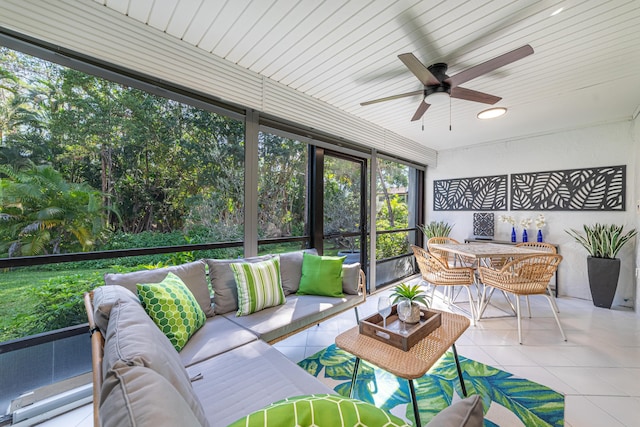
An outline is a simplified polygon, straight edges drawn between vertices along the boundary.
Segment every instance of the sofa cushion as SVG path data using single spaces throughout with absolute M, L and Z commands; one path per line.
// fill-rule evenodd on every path
M 237 288 L 233 273 L 229 265 L 233 263 L 242 262 L 259 262 L 272 258 L 272 255 L 266 255 L 264 256 L 254 257 L 243 259 L 226 260 L 206 259 L 205 261 L 209 268 L 209 276 L 214 294 L 213 298 L 214 302 L 214 312 L 217 314 L 222 314 L 238 310 L 238 305 Z
M 481 427 L 484 425 L 483 404 L 480 395 L 474 395 L 461 400 L 439 412 L 428 424 L 428 427 Z
M 370 403 L 333 394 L 316 394 L 291 397 L 273 403 L 238 420 L 228 427 L 312 426 L 325 427 L 368 426 L 392 427 L 397 426 L 409 426 L 405 421 L 381 409 Z
M 179 356 L 184 366 L 190 366 L 238 347 L 258 339 L 256 335 L 244 328 L 234 323 L 223 316 L 216 316 L 208 318 L 204 326 L 195 333 L 180 352 Z
M 201 399 L 207 418 L 217 426 L 226 426 L 238 419 L 273 402 L 292 396 L 317 393 L 328 394 L 335 393 L 332 389 L 308 373 L 277 350 L 263 341 L 257 340 L 187 368 L 188 374 L 193 377 L 201 373 L 202 379 L 193 382 L 193 388 Z M 253 316 L 238 318 L 240 319 L 249 318 Z
M 206 275 L 205 264 L 203 260 L 197 261 L 180 265 L 150 270 L 144 270 L 127 273 L 109 273 L 104 276 L 105 284 L 110 285 L 120 285 L 125 287 L 136 294 L 136 285 L 139 283 L 157 283 L 162 281 L 169 272 L 176 274 L 185 283 L 196 299 L 207 317 L 212 317 L 214 313 L 211 303 L 211 293 L 207 282 Z
M 354 263 L 352 264 L 343 264 L 342 269 L 342 289 L 345 294 L 356 295 L 358 294 L 359 290 L 358 288 L 360 280 L 360 269 L 361 271 L 360 263 Z
M 167 338 L 157 327 L 147 314 L 139 303 L 120 300 L 114 304 L 111 310 L 109 323 L 105 340 L 102 377 L 107 378 L 110 372 L 115 369 L 122 363 L 132 366 L 143 366 L 152 370 L 164 377 L 177 391 L 187 403 L 197 418 L 204 421 L 205 417 L 199 400 L 193 391 L 190 380 L 177 352 Z
M 300 282 L 300 286 L 297 292 L 298 295 L 320 295 L 336 297 L 340 297 L 343 295 L 342 290 L 342 267 L 345 257 L 318 256 L 305 253 L 303 255 L 302 274 Z
M 235 277 L 238 295 L 238 307 L 237 316 L 245 316 L 269 307 L 280 305 L 285 302 L 285 296 L 282 288 L 280 276 L 280 264 L 278 256 L 268 260 L 254 263 L 234 263 L 230 265 Z
M 165 279 L 161 283 L 137 284 L 138 295 L 145 310 L 160 329 L 169 339 L 176 350 L 180 351 L 195 332 L 204 325 L 207 318 L 193 295 L 179 277 L 172 273 L 168 273 Z
M 302 273 L 303 253 L 307 253 L 317 255 L 317 250 L 314 248 L 301 250 L 279 254 L 282 286 L 285 295 L 290 295 L 296 293 L 299 287 L 301 277 Z
M 285 304 L 279 306 L 267 308 L 250 316 L 237 317 L 231 313 L 223 315 L 233 322 L 251 331 L 264 341 L 271 342 L 288 334 L 323 320 L 331 316 L 339 313 L 349 308 L 354 307 L 363 302 L 363 297 L 358 295 L 346 295 L 341 298 L 307 295 L 302 296 L 291 295 L 286 298 Z
M 119 286 L 102 286 L 93 290 L 93 311 L 95 324 L 100 330 L 103 336 L 106 336 L 111 311 L 114 304 L 119 301 L 128 301 L 134 303 L 140 304 L 138 296 L 125 287 Z
M 99 416 L 101 427 L 141 427 L 145 426 L 154 427 L 165 425 L 180 426 L 192 426 L 209 425 L 207 419 L 198 419 L 184 399 L 177 391 L 163 376 L 152 370 L 141 366 L 130 366 L 120 362 L 108 374 L 104 381 L 102 388 Z

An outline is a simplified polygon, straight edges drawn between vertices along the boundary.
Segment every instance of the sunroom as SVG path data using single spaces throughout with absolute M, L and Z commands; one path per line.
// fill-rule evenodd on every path
M 638 414 L 638 275 L 640 260 L 635 236 L 619 253 L 620 273 L 612 309 L 594 307 L 587 274 L 587 251 L 566 231 L 597 223 L 624 226 L 624 232 L 640 227 L 640 87 L 635 81 L 640 72 L 640 9 L 635 1 L 393 1 L 218 1 L 0 0 L 2 137 L 0 141 L 0 255 L 0 425 L 45 423 L 91 425 L 91 354 L 81 294 L 102 284 L 103 274 L 180 264 L 203 258 L 242 258 L 314 248 L 320 255 L 343 256 L 363 266 L 368 301 L 359 308 L 360 318 L 376 312 L 376 300 L 400 282 L 422 283 L 411 245 L 427 247 L 423 224 L 447 222 L 456 241 L 521 243 L 524 231 L 554 245 L 563 258 L 551 282 L 568 342 L 561 340 L 545 301 L 532 300 L 532 319 L 523 318 L 524 343 L 518 344 L 514 315 L 497 310 L 468 328 L 457 345 L 462 356 L 549 387 L 563 395 L 563 416 L 547 425 L 632 425 Z M 350 312 L 273 345 L 296 364 L 331 346 L 342 329 L 357 325 Z M 418 70 L 445 62 L 446 83 L 422 80 Z M 497 425 L 528 425 L 495 407 L 486 418 Z M 41 217 L 64 202 L 76 221 Z M 492 107 L 504 107 L 505 115 L 483 121 L 478 114 Z M 449 78 L 470 70 L 472 74 L 457 93 Z M 26 196 L 27 188 L 41 193 L 36 203 Z M 9 220 L 18 208 L 24 216 L 15 225 Z M 503 57 L 529 45 L 531 52 Z M 439 300 L 444 310 L 466 313 Z M 489 71 L 472 68 L 489 62 Z M 411 421 L 411 410 L 398 410 Z M 90 206 L 101 207 L 93 217 Z

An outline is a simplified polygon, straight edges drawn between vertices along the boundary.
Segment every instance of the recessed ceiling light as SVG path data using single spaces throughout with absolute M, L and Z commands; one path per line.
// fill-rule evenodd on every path
M 565 8 L 561 7 L 557 9 L 553 12 L 552 12 L 550 16 L 554 16 L 562 12 L 564 9 Z
M 495 108 L 491 108 L 480 112 L 477 116 L 480 119 L 489 119 L 499 117 L 503 115 L 507 112 L 507 109 L 503 107 L 497 107 Z

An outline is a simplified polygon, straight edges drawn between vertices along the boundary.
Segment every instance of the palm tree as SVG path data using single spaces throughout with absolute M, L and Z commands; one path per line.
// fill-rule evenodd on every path
M 80 250 L 86 251 L 92 248 L 96 240 L 106 231 L 105 222 L 106 215 L 102 203 L 102 194 L 84 183 L 69 183 L 50 165 L 31 165 L 19 169 L 6 165 L 0 165 L 0 173 L 7 176 L 0 179 L 0 235 L 2 239 L 1 250 L 10 256 L 21 256 L 62 253 Z

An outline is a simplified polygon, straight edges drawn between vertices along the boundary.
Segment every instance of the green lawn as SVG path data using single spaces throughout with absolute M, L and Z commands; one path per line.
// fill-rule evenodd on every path
M 16 331 L 12 331 L 11 323 L 14 318 L 19 315 L 30 314 L 34 312 L 34 308 L 37 302 L 32 294 L 32 290 L 46 286 L 50 279 L 72 275 L 93 275 L 97 272 L 103 273 L 109 271 L 113 271 L 113 269 L 105 269 L 101 270 L 91 269 L 75 269 L 56 271 L 40 271 L 33 267 L 29 268 L 17 269 L 10 271 L 0 271 L 0 342 L 15 338 Z

